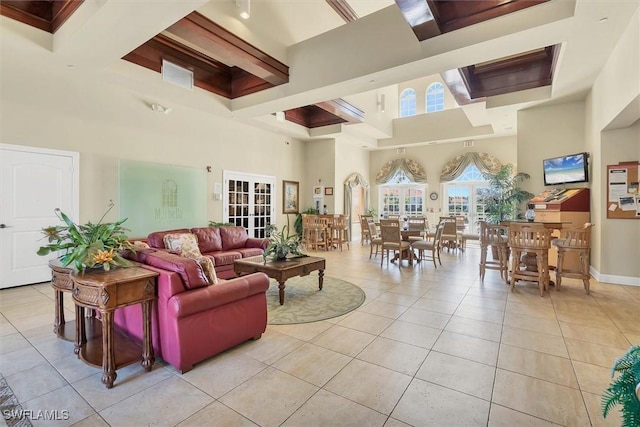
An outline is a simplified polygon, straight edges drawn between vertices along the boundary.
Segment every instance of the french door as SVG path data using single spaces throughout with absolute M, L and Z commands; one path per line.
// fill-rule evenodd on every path
M 400 185 L 381 185 L 379 188 L 379 211 L 382 217 L 388 217 L 389 215 L 410 216 L 419 216 L 424 214 L 424 199 L 426 192 L 426 187 L 423 185 L 410 185 L 402 184 Z
M 223 211 L 223 221 L 247 228 L 248 236 L 261 238 L 265 237 L 265 228 L 274 222 L 275 210 L 275 177 L 249 174 L 239 172 L 223 171 L 225 205 Z
M 465 224 L 466 222 L 465 233 L 475 234 L 479 233 L 479 221 L 485 220 L 485 205 L 479 195 L 480 190 L 488 185 L 483 182 L 452 182 L 445 185 L 445 191 L 446 197 L 444 200 L 445 205 L 443 210 L 447 216 L 461 215 L 466 217 Z

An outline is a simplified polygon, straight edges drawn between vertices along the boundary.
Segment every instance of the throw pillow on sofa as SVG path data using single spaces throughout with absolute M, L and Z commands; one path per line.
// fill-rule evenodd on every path
M 176 251 L 182 256 L 195 260 L 201 267 L 210 283 L 211 284 L 218 284 L 218 279 L 214 267 L 213 261 L 209 258 L 202 255 L 198 246 L 197 238 L 194 234 L 188 233 L 172 233 L 164 235 L 163 239 L 166 249 Z

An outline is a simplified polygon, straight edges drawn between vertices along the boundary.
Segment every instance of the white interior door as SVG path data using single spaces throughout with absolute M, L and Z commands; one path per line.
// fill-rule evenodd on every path
M 59 208 L 76 220 L 79 215 L 78 201 L 79 189 L 78 167 L 79 153 L 34 148 L 4 144 L 0 145 L 0 288 L 4 288 L 48 281 L 52 277 L 47 263 L 55 254 L 45 257 L 37 255 L 37 248 L 46 243 L 41 232 L 42 228 L 61 223 L 53 209 Z

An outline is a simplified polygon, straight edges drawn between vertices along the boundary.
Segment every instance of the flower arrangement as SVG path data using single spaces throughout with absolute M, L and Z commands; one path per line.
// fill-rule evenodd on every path
M 42 230 L 49 243 L 40 247 L 37 254 L 43 256 L 56 251 L 66 251 L 59 257 L 64 267 L 73 263 L 74 267 L 79 270 L 87 268 L 101 268 L 108 272 L 112 266 L 127 267 L 133 265 L 120 255 L 119 251 L 126 249 L 132 250 L 132 246 L 125 233 L 128 229 L 121 226 L 126 220 L 126 218 L 113 223 L 101 223 L 104 218 L 114 205 L 112 201 L 109 207 L 103 216 L 97 224 L 89 223 L 82 225 L 77 225 L 63 212 L 59 208 L 55 209 L 56 215 L 66 224 L 47 227 Z
M 271 255 L 278 260 L 285 260 L 288 254 L 299 256 L 305 256 L 300 250 L 301 242 L 299 234 L 289 234 L 289 226 L 287 225 L 283 227 L 282 231 L 279 231 L 275 225 L 269 225 L 266 230 L 267 239 L 269 243 L 263 254 L 263 257 L 265 261 L 267 256 Z

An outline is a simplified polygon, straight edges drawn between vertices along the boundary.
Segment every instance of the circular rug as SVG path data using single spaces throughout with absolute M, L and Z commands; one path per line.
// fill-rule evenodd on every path
M 365 300 L 365 293 L 358 286 L 342 280 L 325 276 L 322 290 L 318 290 L 318 277 L 316 273 L 308 276 L 290 278 L 286 282 L 284 305 L 280 305 L 278 301 L 278 284 L 275 280 L 271 280 L 271 285 L 266 294 L 268 314 L 268 324 L 274 325 L 308 323 L 327 319 L 339 316 L 358 308 Z

